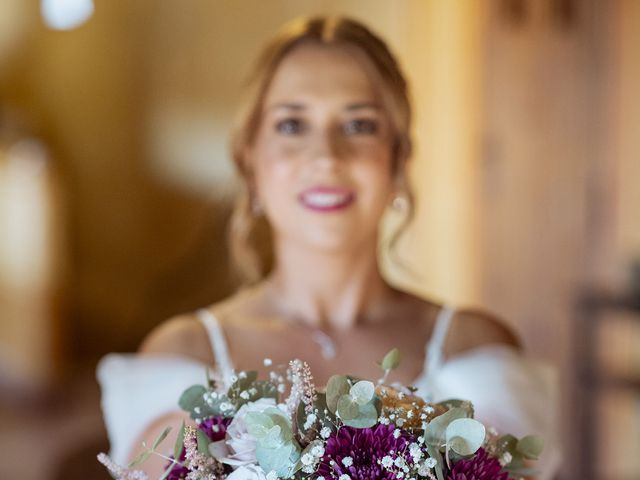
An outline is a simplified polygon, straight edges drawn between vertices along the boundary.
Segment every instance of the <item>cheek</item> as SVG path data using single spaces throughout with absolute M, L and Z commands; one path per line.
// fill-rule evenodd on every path
M 295 163 L 282 154 L 281 150 L 265 149 L 255 161 L 254 166 L 256 187 L 258 196 L 261 202 L 267 207 L 274 203 L 280 203 L 291 193 L 296 175 L 296 170 Z
M 392 172 L 390 156 L 378 152 L 378 155 L 364 157 L 362 161 L 357 164 L 353 170 L 353 174 L 360 187 L 360 190 L 367 199 L 368 203 L 383 204 L 387 203 L 394 190 L 394 180 Z

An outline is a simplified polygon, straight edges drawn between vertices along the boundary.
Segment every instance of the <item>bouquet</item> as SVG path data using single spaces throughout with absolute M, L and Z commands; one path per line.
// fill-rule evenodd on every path
M 535 474 L 526 464 L 538 458 L 542 450 L 542 440 L 534 435 L 519 439 L 509 434 L 500 434 L 474 419 L 473 406 L 469 401 L 454 399 L 432 404 L 417 395 L 414 388 L 386 382 L 389 374 L 399 363 L 399 351 L 394 349 L 379 363 L 385 373 L 376 383 L 346 375 L 333 375 L 323 390 L 315 387 L 309 366 L 301 360 L 291 361 L 287 367 L 273 368 L 267 380 L 258 380 L 256 371 L 239 372 L 228 389 L 222 389 L 207 373 L 207 384 L 190 386 L 179 399 L 179 406 L 190 414 L 194 424 L 180 427 L 172 456 L 166 456 L 167 467 L 160 480 L 275 480 L 279 479 L 320 480 L 396 480 L 506 480 Z M 117 480 L 142 480 L 147 478 L 145 472 L 134 469 L 152 455 L 164 456 L 159 447 L 170 431 L 166 430 L 127 467 L 118 466 L 104 453 L 97 456 Z M 267 358 L 264 365 L 272 366 Z

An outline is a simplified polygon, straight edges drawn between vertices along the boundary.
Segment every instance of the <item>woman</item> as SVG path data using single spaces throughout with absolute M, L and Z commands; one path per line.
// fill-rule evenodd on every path
M 521 357 L 514 334 L 495 318 L 481 311 L 452 309 L 393 288 L 381 276 L 377 260 L 379 222 L 386 208 L 398 196 L 411 200 L 405 169 L 411 151 L 409 98 L 404 77 L 385 44 L 362 25 L 346 19 L 316 18 L 292 23 L 277 36 L 261 58 L 253 82 L 254 90 L 234 135 L 233 156 L 244 185 L 232 222 L 231 248 L 252 283 L 229 299 L 200 311 L 173 319 L 154 330 L 142 344 L 139 358 L 111 357 L 100 366 L 107 425 L 120 421 L 111 403 L 121 401 L 125 386 L 138 385 L 136 375 L 145 376 L 149 389 L 158 389 L 162 405 L 142 407 L 138 425 L 146 427 L 137 442 L 129 442 L 127 448 L 152 438 L 168 424 L 178 425 L 184 416 L 170 411 L 181 389 L 193 383 L 194 374 L 203 376 L 201 365 L 215 365 L 227 379 L 233 370 L 254 369 L 267 357 L 277 364 L 299 357 L 309 362 L 317 384 L 324 384 L 333 373 L 341 372 L 372 379 L 380 374 L 375 362 L 394 346 L 404 354 L 401 368 L 395 373 L 397 381 L 418 386 L 423 394 L 439 398 L 458 396 L 475 401 L 479 418 L 517 434 L 549 432 L 538 402 L 546 400 L 544 389 L 521 395 L 540 372 Z M 259 218 L 266 218 L 271 230 L 274 260 L 272 269 L 265 276 L 249 243 L 251 224 Z M 124 451 L 122 445 L 133 438 L 133 420 L 109 428 L 117 461 Z M 118 432 L 129 430 L 129 437 L 119 444 Z M 166 382 L 180 378 L 174 394 Z M 130 383 L 120 381 L 123 374 L 133 378 Z M 162 468 L 161 458 L 157 465 L 146 468 Z

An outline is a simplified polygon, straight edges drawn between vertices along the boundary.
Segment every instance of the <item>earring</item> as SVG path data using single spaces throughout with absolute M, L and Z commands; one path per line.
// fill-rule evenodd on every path
M 395 210 L 399 212 L 405 212 L 408 208 L 408 199 L 406 195 L 402 192 L 396 192 L 391 202 L 391 207 Z

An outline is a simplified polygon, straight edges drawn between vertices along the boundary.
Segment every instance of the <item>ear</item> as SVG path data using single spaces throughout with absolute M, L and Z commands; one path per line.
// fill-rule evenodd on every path
M 394 166 L 393 172 L 394 178 L 393 176 L 394 192 L 403 192 L 407 191 L 408 187 L 408 182 L 407 161 L 401 160 L 396 160 L 396 164 Z
M 242 169 L 241 174 L 250 197 L 253 201 L 257 201 L 259 196 L 255 173 L 255 153 L 253 148 L 249 146 L 245 146 L 242 151 Z

